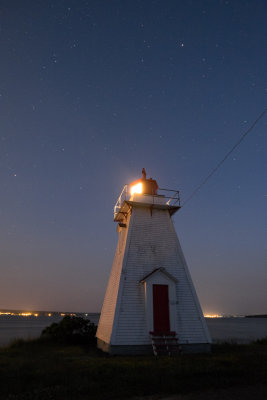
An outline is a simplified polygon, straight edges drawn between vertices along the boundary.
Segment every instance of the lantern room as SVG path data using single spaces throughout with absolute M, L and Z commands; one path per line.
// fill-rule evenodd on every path
M 138 180 L 130 184 L 130 194 L 132 195 L 136 193 L 138 194 L 149 195 L 157 195 L 158 185 L 156 181 L 151 178 L 149 179 L 146 178 L 146 172 L 144 168 L 142 170 L 142 179 L 138 179 Z
M 151 211 L 154 208 L 168 209 L 172 216 L 180 207 L 180 200 L 179 191 L 175 190 L 159 188 L 156 180 L 152 178 L 148 179 L 144 167 L 142 170 L 142 178 L 124 186 L 122 191 L 114 207 L 114 222 L 122 222 L 125 216 L 129 211 L 130 208 L 136 203 L 145 207 L 150 207 Z

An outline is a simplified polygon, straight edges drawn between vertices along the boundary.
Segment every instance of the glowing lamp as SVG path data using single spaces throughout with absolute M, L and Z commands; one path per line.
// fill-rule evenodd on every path
M 143 174 L 142 179 L 139 179 L 131 184 L 130 187 L 130 194 L 132 195 L 136 193 L 138 194 L 149 195 L 157 195 L 158 186 L 156 180 L 151 179 L 153 178 L 147 179 L 145 170 L 143 167 L 142 174 Z
M 132 195 L 136 193 L 138 194 L 142 194 L 143 190 L 143 187 L 142 182 L 138 182 L 140 183 L 133 184 L 130 189 L 130 191 L 131 195 Z

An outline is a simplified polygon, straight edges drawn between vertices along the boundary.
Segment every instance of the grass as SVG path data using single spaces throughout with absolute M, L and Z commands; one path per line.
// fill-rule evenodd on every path
M 257 342 L 247 345 L 224 344 L 214 345 L 211 354 L 199 355 L 182 355 L 178 357 L 116 357 L 107 355 L 94 348 L 86 347 L 61 345 L 42 340 L 22 341 L 15 342 L 7 348 L 0 348 L 0 399 L 11 400 L 19 399 L 34 400 L 62 399 L 67 400 L 100 399 L 124 399 L 136 396 L 156 395 L 189 394 L 238 386 L 265 385 L 267 381 L 267 341 Z

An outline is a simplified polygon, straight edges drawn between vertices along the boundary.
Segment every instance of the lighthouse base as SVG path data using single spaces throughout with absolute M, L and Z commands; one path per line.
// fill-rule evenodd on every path
M 153 350 L 152 345 L 112 345 L 101 340 L 101 339 L 97 338 L 97 347 L 104 352 L 106 352 L 112 355 L 153 355 Z M 192 344 L 180 344 L 181 354 L 203 353 L 207 353 L 211 351 L 211 347 L 210 343 L 196 343 Z
M 112 345 L 101 340 L 102 339 L 97 339 L 97 345 L 98 349 L 113 355 L 153 355 L 153 350 L 152 345 Z

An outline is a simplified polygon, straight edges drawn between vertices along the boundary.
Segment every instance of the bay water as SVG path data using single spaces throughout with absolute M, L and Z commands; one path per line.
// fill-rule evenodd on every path
M 213 342 L 225 342 L 248 343 L 255 340 L 267 337 L 267 318 L 206 318 L 207 323 Z M 30 339 L 39 337 L 43 329 L 54 322 L 58 322 L 64 317 L 57 314 L 50 316 L 46 315 L 34 316 L 4 315 L 0 315 L 0 346 L 4 346 L 17 339 Z M 99 319 L 100 313 L 90 313 L 81 315 L 89 320 L 97 325 Z

